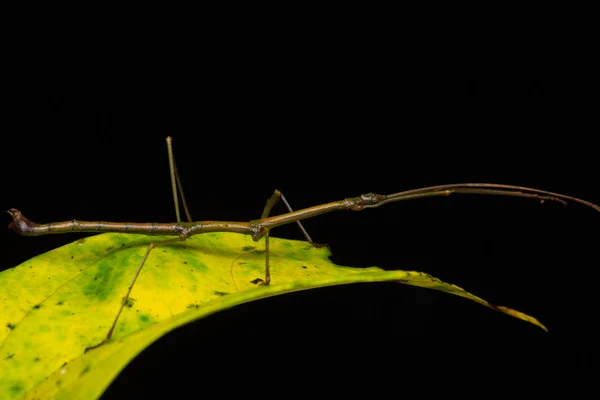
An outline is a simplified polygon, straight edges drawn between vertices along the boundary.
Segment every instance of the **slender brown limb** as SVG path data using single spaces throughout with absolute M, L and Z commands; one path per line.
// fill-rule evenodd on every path
M 178 173 L 172 149 L 172 137 L 166 137 L 168 152 L 172 190 L 176 213 L 177 222 L 180 223 L 181 221 L 179 210 L 178 190 L 189 222 L 193 222 L 192 221 L 185 199 L 180 179 Z M 120 316 L 129 299 L 130 294 L 151 250 L 156 247 L 182 240 L 181 238 L 176 238 L 163 241 L 151 243 L 148 247 L 132 280 L 127 292 L 123 298 L 121 304 L 105 339 L 99 344 L 93 347 L 97 347 L 109 341 L 113 333 Z
M 261 219 L 267 218 L 275 204 L 279 201 L 281 196 L 281 192 L 280 191 L 276 189 L 272 195 L 267 201 L 261 215 Z
M 265 278 L 264 285 L 270 285 L 270 275 L 269 252 L 269 234 L 268 231 L 265 235 Z M 276 189 L 271 197 L 267 201 L 264 208 L 262 213 L 261 218 L 262 219 L 266 218 L 270 213 L 273 207 L 278 201 L 281 195 L 281 193 Z
M 267 218 L 274 206 L 280 200 L 283 202 L 289 213 L 294 212 L 287 200 L 283 194 L 283 193 L 276 189 L 271 197 L 268 199 L 262 214 L 261 219 Z M 296 221 L 296 222 L 308 242 L 316 246 L 322 246 L 318 244 L 315 244 L 301 222 L 300 220 Z
M 262 213 L 261 218 L 262 219 L 266 218 L 270 213 L 275 204 L 278 202 L 282 194 L 276 189 L 271 197 L 267 201 L 264 208 Z M 268 231 L 265 235 L 265 278 L 264 285 L 269 285 L 271 280 L 270 275 L 269 252 L 269 234 Z
M 111 339 L 113 333 L 120 316 L 124 308 L 127 304 L 132 290 L 139 275 L 146 261 L 151 250 L 159 246 L 170 244 L 180 241 L 180 238 L 174 238 L 172 239 L 151 243 L 150 243 L 139 265 L 131 282 L 125 295 L 122 299 L 121 304 L 105 339 L 97 345 L 87 348 L 86 351 L 90 350 L 99 346 L 107 342 Z
M 298 225 L 303 234 L 309 243 L 313 244 L 313 246 L 317 246 L 317 247 L 321 246 L 320 244 L 316 244 L 312 239 L 304 227 L 301 221 L 295 221 Z M 282 201 L 288 210 L 290 212 L 294 212 L 284 195 L 280 191 L 281 199 Z
M 183 205 L 186 216 L 188 222 L 193 222 L 193 220 L 189 211 L 182 186 L 181 180 L 179 176 L 177 167 L 175 161 L 173 161 L 173 165 L 175 170 L 175 176 L 177 184 L 181 198 L 182 205 Z
M 269 233 L 268 231 L 265 235 L 265 278 L 264 285 L 269 285 L 271 281 L 270 270 L 269 257 L 270 253 L 269 244 Z
M 267 218 L 270 213 L 279 200 L 283 202 L 289 212 L 294 212 L 290 205 L 284 196 L 280 191 L 276 189 L 271 197 L 267 201 L 265 207 L 261 216 L 261 220 Z M 265 236 L 266 244 L 265 243 L 266 253 L 266 284 L 270 283 L 269 263 L 268 240 L 269 235 L 268 232 Z M 321 247 L 322 245 L 314 243 L 312 239 L 300 221 L 296 221 L 296 222 L 305 237 L 309 243 L 316 247 Z
M 172 148 L 172 139 L 169 135 L 166 139 L 168 152 L 169 164 L 172 193 L 173 196 L 177 223 L 181 223 L 178 195 L 178 191 L 176 181 L 176 175 L 175 177 L 176 172 L 173 153 Z
M 179 210 L 178 192 L 181 197 L 181 200 L 188 222 L 192 222 L 193 220 L 189 211 L 185 198 L 184 193 L 175 160 L 172 148 L 172 137 L 167 137 L 166 139 L 168 151 L 170 172 L 172 190 L 176 213 L 177 222 L 181 222 Z
M 282 200 L 289 212 L 293 212 L 293 210 L 283 195 L 280 191 L 276 189 L 271 197 L 267 201 L 261 217 L 261 219 L 267 218 L 270 213 L 279 200 Z M 265 233 L 265 285 L 269 284 L 271 279 L 270 278 L 269 251 L 269 233 Z M 315 245 L 307 232 L 300 221 L 296 221 L 308 242 Z
M 360 211 L 366 209 L 379 207 L 388 203 L 434 196 L 448 196 L 455 193 L 472 194 L 502 195 L 537 199 L 543 201 L 555 201 L 565 205 L 569 202 L 576 202 L 592 208 L 600 212 L 600 206 L 585 200 L 562 194 L 519 186 L 487 183 L 463 183 L 442 185 L 410 190 L 388 195 L 369 193 L 356 197 L 324 204 L 284 214 L 246 222 L 211 221 L 172 223 L 145 223 L 89 221 L 80 221 L 76 220 L 44 224 L 38 224 L 28 219 L 19 211 L 15 209 L 7 210 L 12 218 L 9 228 L 24 236 L 36 236 L 49 234 L 75 232 L 112 232 L 135 233 L 150 235 L 166 235 L 179 236 L 182 240 L 193 235 L 209 232 L 231 232 L 251 235 L 254 241 L 259 240 L 270 230 L 276 227 L 331 212 L 341 210 Z

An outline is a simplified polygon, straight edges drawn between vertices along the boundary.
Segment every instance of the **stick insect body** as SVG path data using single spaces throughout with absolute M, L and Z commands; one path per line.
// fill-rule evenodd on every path
M 42 224 L 31 221 L 16 209 L 7 210 L 12 219 L 8 227 L 23 236 L 31 236 L 75 232 L 86 232 L 90 233 L 109 232 L 130 233 L 173 236 L 172 239 L 151 243 L 143 257 L 105 339 L 99 344 L 88 349 L 97 347 L 109 340 L 139 274 L 152 248 L 185 240 L 191 236 L 209 232 L 230 232 L 251 235 L 255 242 L 265 237 L 265 276 L 264 285 L 269 285 L 271 280 L 269 266 L 269 236 L 270 230 L 279 226 L 296 222 L 299 226 L 308 242 L 317 246 L 299 221 L 334 211 L 345 210 L 358 211 L 374 208 L 393 202 L 435 196 L 448 196 L 454 193 L 500 195 L 539 199 L 542 202 L 546 200 L 559 202 L 566 206 L 568 202 L 576 202 L 592 208 L 600 212 L 600 206 L 579 198 L 552 192 L 520 186 L 488 183 L 466 183 L 439 185 L 405 191 L 387 195 L 369 193 L 354 197 L 293 211 L 283 194 L 277 190 L 267 201 L 260 219 L 245 222 L 223 221 L 203 221 L 193 222 L 186 204 L 181 183 L 173 156 L 171 138 L 167 137 L 167 142 L 171 179 L 177 222 L 173 223 L 163 223 L 153 222 L 149 223 L 86 221 L 75 220 Z M 280 199 L 290 212 L 283 214 L 269 217 L 272 208 Z M 182 222 L 180 216 L 178 194 L 180 194 L 188 222 Z

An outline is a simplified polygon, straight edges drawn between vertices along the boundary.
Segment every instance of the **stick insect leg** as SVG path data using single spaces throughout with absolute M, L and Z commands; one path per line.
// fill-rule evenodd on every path
M 267 218 L 275 204 L 280 200 L 283 202 L 289 212 L 293 212 L 293 210 L 283 194 L 279 190 L 275 190 L 272 196 L 268 199 L 262 214 L 261 218 Z M 315 245 L 312 239 L 300 221 L 296 221 L 300 229 L 307 240 L 311 244 Z
M 159 246 L 164 245 L 171 244 L 177 242 L 181 240 L 180 238 L 174 238 L 168 240 L 151 243 L 148 247 L 128 288 L 127 292 L 123 298 L 120 306 L 118 311 L 108 332 L 106 338 L 102 342 L 97 345 L 87 348 L 86 351 L 99 346 L 109 341 L 113 333 L 119 318 L 124 308 L 127 304 L 129 299 L 130 294 L 137 279 L 142 269 L 151 250 Z
M 181 182 L 176 165 L 173 153 L 172 146 L 172 137 L 167 137 L 166 139 L 168 151 L 171 182 L 173 196 L 176 214 L 176 218 L 177 222 L 181 222 L 179 206 L 178 192 L 181 196 L 181 199 L 188 222 L 192 222 L 193 221 L 188 208 L 187 203 L 185 199 L 183 190 Z
M 181 201 L 183 205 L 186 216 L 189 222 L 193 222 L 185 199 L 181 182 L 177 169 L 173 153 L 171 136 L 166 138 L 168 153 L 172 192 L 174 201 L 177 222 L 181 222 L 178 193 L 181 197 Z M 181 240 L 180 238 L 176 238 L 163 241 L 152 243 L 149 245 L 143 257 L 125 296 L 124 296 L 116 316 L 108 332 L 106 337 L 101 343 L 86 350 L 100 346 L 110 340 L 120 316 L 129 299 L 130 294 L 145 262 L 149 254 L 152 249 L 159 246 L 176 242 Z
M 268 199 L 262 214 L 261 218 L 267 218 L 275 204 L 280 200 L 284 203 L 289 212 L 293 212 L 293 210 L 287 201 L 284 196 L 279 190 L 275 190 L 272 196 Z M 270 281 L 269 252 L 269 232 L 267 232 L 264 237 L 265 239 L 265 278 L 264 285 L 269 285 Z M 309 243 L 310 243 L 314 246 L 321 246 L 314 243 L 312 239 L 300 221 L 296 221 L 303 234 Z

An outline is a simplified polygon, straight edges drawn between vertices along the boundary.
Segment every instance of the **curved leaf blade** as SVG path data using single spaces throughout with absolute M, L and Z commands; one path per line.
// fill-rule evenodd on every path
M 131 294 L 132 300 L 121 316 L 111 342 L 85 353 L 85 349 L 103 340 L 138 265 L 149 243 L 163 239 L 141 235 L 103 234 L 75 242 L 39 256 L 0 274 L 0 293 L 3 299 L 0 308 L 0 370 L 0 398 L 40 397 L 73 398 L 97 398 L 125 366 L 147 346 L 168 332 L 182 325 L 235 305 L 293 291 L 358 282 L 375 282 L 392 281 L 442 291 L 469 299 L 545 329 L 535 318 L 506 307 L 492 305 L 454 285 L 443 282 L 427 274 L 413 271 L 384 271 L 378 268 L 349 268 L 330 263 L 328 248 L 316 248 L 305 242 L 271 238 L 272 285 L 266 287 L 258 285 L 264 274 L 264 243 L 254 243 L 249 236 L 226 233 L 198 235 L 184 242 L 157 248 L 152 251 Z

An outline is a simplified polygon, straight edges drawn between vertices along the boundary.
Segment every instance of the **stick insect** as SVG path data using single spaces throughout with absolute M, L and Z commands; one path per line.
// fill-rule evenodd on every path
M 139 275 L 152 249 L 185 240 L 191 236 L 208 232 L 231 232 L 250 235 L 255 242 L 265 237 L 265 278 L 262 284 L 268 286 L 271 282 L 269 263 L 269 236 L 272 229 L 279 226 L 296 222 L 308 242 L 315 246 L 321 246 L 313 241 L 301 223 L 302 220 L 338 210 L 360 211 L 399 201 L 437 196 L 448 196 L 456 193 L 498 195 L 537 199 L 543 202 L 547 200 L 561 203 L 566 206 L 568 202 L 576 202 L 592 208 L 600 212 L 600 206 L 572 196 L 521 186 L 490 183 L 463 183 L 438 185 L 409 190 L 387 195 L 368 193 L 358 196 L 294 211 L 282 193 L 276 189 L 266 203 L 260 219 L 244 222 L 222 221 L 193 221 L 186 203 L 182 186 L 174 158 L 171 137 L 166 137 L 171 184 L 177 222 L 171 223 L 150 222 L 146 223 L 123 222 L 85 221 L 74 220 L 41 224 L 31 221 L 16 209 L 9 209 L 8 213 L 12 219 L 9 228 L 22 236 L 31 236 L 75 232 L 86 232 L 90 233 L 111 232 L 174 236 L 170 239 L 152 242 L 148 247 L 142 258 L 105 338 L 101 343 L 88 349 L 97 347 L 109 341 Z M 289 212 L 274 216 L 269 216 L 273 208 L 281 200 Z M 181 201 L 188 222 L 182 222 L 179 207 Z

